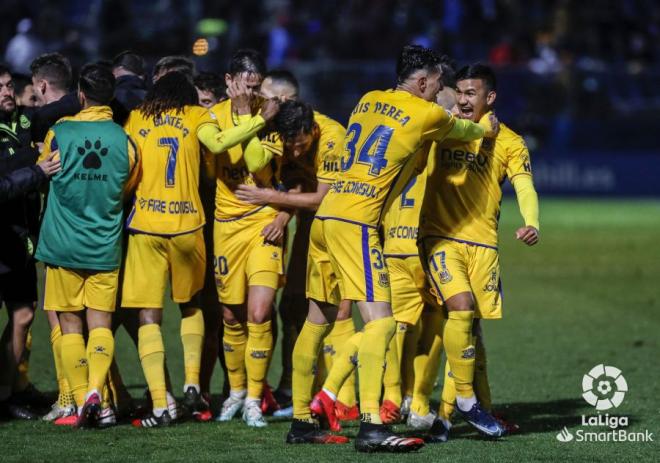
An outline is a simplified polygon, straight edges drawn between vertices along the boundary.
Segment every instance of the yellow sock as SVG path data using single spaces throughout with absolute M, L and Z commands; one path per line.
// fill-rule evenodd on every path
M 336 354 L 332 369 L 330 370 L 325 382 L 322 387 L 338 397 L 338 391 L 342 391 L 348 379 L 352 377 L 354 382 L 354 374 L 357 358 L 357 353 L 364 333 L 360 331 L 353 334 Z M 352 404 L 343 404 L 352 406 L 355 402 Z
M 402 343 L 403 347 L 401 365 L 401 372 L 402 392 L 404 397 L 412 397 L 414 390 L 415 371 L 414 370 L 414 359 L 417 353 L 417 348 L 420 336 L 421 318 L 416 325 L 407 325 L 405 333 L 405 338 Z
M 378 424 L 382 424 L 379 414 L 380 404 L 380 398 L 383 379 L 386 351 L 395 332 L 396 324 L 392 316 L 371 321 L 365 325 L 363 338 L 358 351 L 358 364 L 360 407 L 362 421 Z
M 439 370 L 440 358 L 442 351 L 442 344 L 443 314 L 438 310 L 431 311 L 422 313 L 422 328 L 418 345 L 418 352 L 414 359 L 414 370 L 415 374 L 413 398 L 411 404 L 411 410 L 422 417 L 430 412 L 429 403 L 435 381 Z
M 245 359 L 246 346 L 248 338 L 247 333 L 247 328 L 245 324 L 239 324 L 231 325 L 224 322 L 223 347 L 230 387 L 231 391 L 242 391 L 246 390 L 247 382 Z
M 315 378 L 316 364 L 323 340 L 331 328 L 329 324 L 315 324 L 306 320 L 299 334 L 293 351 L 292 364 L 293 415 L 295 419 L 311 421 L 311 413 L 309 406 L 312 399 L 312 390 Z
M 487 361 L 486 352 L 482 336 L 474 336 L 474 342 L 476 351 L 475 358 L 474 387 L 477 398 L 486 411 L 490 412 L 492 407 L 491 394 L 487 371 Z
M 103 387 L 102 392 L 102 400 L 101 407 L 103 408 L 107 408 L 111 406 L 113 402 L 112 397 L 111 390 L 109 386 L 109 382 L 107 380 Z
M 442 393 L 441 396 L 441 402 L 438 411 L 438 415 L 446 421 L 451 421 L 451 417 L 454 411 L 455 406 L 456 392 L 453 378 L 451 372 L 449 362 L 446 362 L 445 369 Z
M 328 371 L 332 370 L 334 360 L 338 353 L 355 333 L 355 327 L 352 318 L 344 320 L 336 321 L 332 329 L 325 339 L 323 348 L 325 364 Z M 355 374 L 349 374 L 336 396 L 338 401 L 347 406 L 351 407 L 356 404 L 355 383 Z
M 185 376 L 184 385 L 195 385 L 199 386 L 199 381 L 202 350 L 204 342 L 204 322 L 202 310 L 198 308 L 186 309 L 193 313 L 183 317 L 181 321 L 180 334 L 182 342 L 184 355 L 184 364 Z
M 387 350 L 385 359 L 386 361 L 383 377 L 383 401 L 387 400 L 399 406 L 401 405 L 401 379 L 400 356 L 397 347 L 397 341 L 396 336 L 392 336 Z
M 30 383 L 28 375 L 30 352 L 31 354 L 32 340 L 31 329 L 29 329 L 27 335 L 23 353 L 21 360 L 17 367 L 17 373 L 14 386 L 14 391 L 22 391 L 26 389 Z
M 58 399 L 59 406 L 63 408 L 74 404 L 68 383 L 62 366 L 61 353 L 61 347 L 62 333 L 59 323 L 51 330 L 50 337 L 55 369 L 59 392 Z
M 152 399 L 152 404 L 154 409 L 167 409 L 167 392 L 164 367 L 165 353 L 161 330 L 159 324 L 148 324 L 140 327 L 138 333 L 138 350 L 144 374 Z
M 85 342 L 82 334 L 64 334 L 61 339 L 61 350 L 62 366 L 72 393 L 73 393 L 76 405 L 81 408 L 84 405 L 85 397 L 88 387 L 88 362 L 85 350 Z
M 95 328 L 89 332 L 87 348 L 87 353 L 89 373 L 88 380 L 88 390 L 94 390 L 101 391 L 105 384 L 114 353 L 114 337 L 112 331 L 106 328 Z
M 270 357 L 272 353 L 273 336 L 271 324 L 270 320 L 260 324 L 247 322 L 248 332 L 248 337 L 245 354 L 245 361 L 247 377 L 247 399 L 260 399 L 263 391 L 264 380 L 266 379 Z
M 443 340 L 446 354 L 452 373 L 456 389 L 457 396 L 461 398 L 470 398 L 474 396 L 473 385 L 475 361 L 475 349 L 472 343 L 472 335 L 471 335 L 474 311 L 449 311 L 448 315 L 448 319 L 445 325 Z

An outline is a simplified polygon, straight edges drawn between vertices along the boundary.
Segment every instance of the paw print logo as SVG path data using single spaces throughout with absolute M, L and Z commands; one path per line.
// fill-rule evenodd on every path
M 102 157 L 105 157 L 108 153 L 108 149 L 102 146 L 100 138 L 93 143 L 89 140 L 85 140 L 84 146 L 80 146 L 77 150 L 79 155 L 84 156 L 83 163 L 83 167 L 87 169 L 99 169 L 102 165 Z

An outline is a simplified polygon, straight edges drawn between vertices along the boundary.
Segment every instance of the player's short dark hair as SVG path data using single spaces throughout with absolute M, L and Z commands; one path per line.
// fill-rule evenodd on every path
M 488 91 L 496 91 L 497 83 L 495 74 L 491 67 L 480 63 L 477 63 L 465 66 L 458 71 L 456 75 L 456 82 L 469 79 L 481 79 Z
M 177 71 L 173 71 L 166 74 L 155 82 L 152 87 L 148 92 L 144 100 L 138 107 L 142 114 L 148 117 L 155 117 L 167 111 L 173 110 L 177 113 L 182 112 L 185 106 L 198 105 L 198 94 L 191 80 L 188 75 Z
M 433 50 L 419 45 L 405 45 L 398 58 L 396 67 L 397 79 L 398 83 L 402 83 L 418 70 L 439 71 L 441 62 L 441 58 L 439 54 Z
M 49 53 L 38 56 L 31 64 L 30 69 L 33 77 L 46 80 L 52 86 L 65 91 L 70 88 L 72 81 L 72 70 L 71 65 L 68 59 L 59 53 Z
M 14 83 L 14 87 L 15 95 L 18 96 L 22 94 L 25 90 L 28 85 L 33 85 L 30 77 L 24 74 L 11 74 L 13 83 Z M 1 64 L 0 67 L 0 75 L 6 74 L 3 71 Z
M 97 63 L 84 65 L 80 72 L 78 83 L 80 92 L 82 92 L 88 100 L 103 105 L 109 104 L 112 99 L 114 94 L 115 80 L 114 76 L 108 67 Z
M 130 50 L 125 50 L 114 57 L 112 61 L 112 68 L 115 69 L 120 67 L 133 74 L 142 77 L 145 75 L 145 66 L 144 59 L 136 53 Z
M 153 75 L 157 75 L 164 71 L 169 72 L 178 72 L 187 75 L 191 80 L 195 72 L 194 62 L 189 58 L 185 56 L 175 55 L 170 56 L 166 56 L 158 60 L 154 66 Z
M 13 77 L 13 75 L 9 67 L 1 63 L 0 64 L 0 75 L 3 75 L 8 74 Z
M 267 72 L 264 78 L 269 78 L 275 82 L 280 83 L 288 84 L 295 89 L 297 94 L 299 90 L 299 82 L 291 71 L 284 69 L 276 69 Z
M 456 88 L 456 63 L 453 59 L 446 55 L 442 55 L 440 64 L 442 71 L 442 81 L 444 86 L 452 88 Z
M 229 74 L 232 76 L 243 72 L 247 72 L 261 75 L 262 76 L 266 74 L 266 64 L 261 54 L 257 51 L 253 49 L 240 49 L 232 55 L 229 65 Z
M 274 119 L 274 125 L 276 130 L 284 140 L 295 138 L 300 132 L 307 134 L 311 133 L 314 123 L 314 112 L 310 105 L 298 100 L 288 100 L 281 104 L 279 111 Z
M 199 90 L 211 92 L 215 97 L 219 99 L 225 96 L 226 88 L 223 77 L 216 73 L 210 72 L 201 72 L 194 78 L 193 83 Z

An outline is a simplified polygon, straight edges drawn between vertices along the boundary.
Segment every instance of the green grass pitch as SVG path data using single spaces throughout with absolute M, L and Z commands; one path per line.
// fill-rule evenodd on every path
M 428 446 L 415 455 L 357 455 L 351 446 L 288 446 L 283 444 L 288 422 L 272 423 L 265 430 L 248 430 L 239 419 L 229 424 L 204 424 L 186 423 L 160 430 L 143 430 L 124 425 L 103 431 L 62 429 L 44 422 L 0 422 L 0 462 L 87 461 L 296 461 L 334 462 L 370 459 L 389 461 L 658 461 L 660 376 L 658 367 L 660 315 L 659 283 L 660 269 L 660 202 L 595 200 L 541 200 L 542 240 L 536 248 L 527 248 L 512 238 L 520 220 L 515 202 L 508 200 L 503 205 L 500 235 L 505 305 L 504 320 L 484 324 L 493 397 L 496 408 L 521 425 L 521 432 L 496 442 L 483 440 L 458 419 L 448 444 Z M 654 443 L 559 442 L 555 436 L 565 426 L 573 433 L 580 428 L 582 414 L 594 415 L 596 411 L 581 398 L 581 376 L 600 363 L 621 368 L 630 388 L 621 406 L 610 413 L 630 417 L 629 431 L 653 431 Z M 47 392 L 56 389 L 46 319 L 38 312 L 34 326 L 30 376 L 38 388 Z M 178 330 L 178 311 L 168 306 L 164 328 L 167 358 L 176 392 L 182 390 L 182 356 Z M 136 399 L 142 396 L 144 381 L 134 346 L 122 331 L 117 338 L 117 357 L 125 380 Z M 273 384 L 278 376 L 279 356 L 277 351 L 270 378 Z M 221 391 L 219 367 L 214 378 L 214 393 Z M 348 425 L 346 433 L 354 437 L 357 427 Z M 6 311 L 1 311 L 0 326 L 6 322 Z

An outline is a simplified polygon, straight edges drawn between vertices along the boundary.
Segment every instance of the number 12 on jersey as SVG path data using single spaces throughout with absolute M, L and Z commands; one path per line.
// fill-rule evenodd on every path
M 173 188 L 175 184 L 175 174 L 177 158 L 179 147 L 179 142 L 178 138 L 172 137 L 163 137 L 158 140 L 158 146 L 168 147 L 168 153 L 165 176 L 165 188 Z
M 348 159 L 342 159 L 341 166 L 343 171 L 348 170 L 353 164 L 355 160 L 355 156 L 357 151 L 357 163 L 369 166 L 369 175 L 374 176 L 378 176 L 381 170 L 387 166 L 388 162 L 385 158 L 385 154 L 393 133 L 394 129 L 384 125 L 379 125 L 367 136 L 365 141 L 358 147 L 359 140 L 362 130 L 362 126 L 358 123 L 354 123 L 347 129 L 347 137 L 349 141 L 345 144 L 348 152 Z

